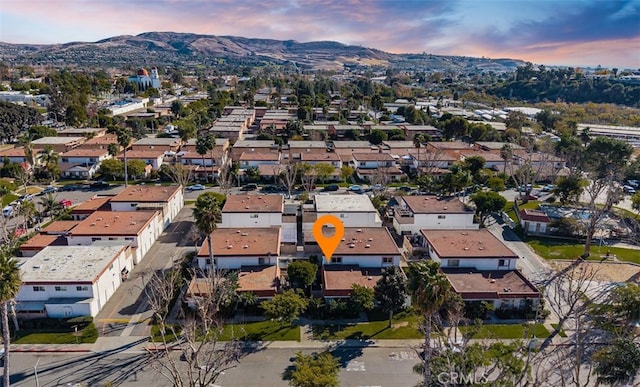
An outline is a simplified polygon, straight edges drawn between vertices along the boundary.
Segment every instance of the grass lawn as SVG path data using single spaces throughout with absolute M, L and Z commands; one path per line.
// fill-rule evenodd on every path
M 7 205 L 18 198 L 18 196 L 14 194 L 9 193 L 2 198 L 2 205 L 3 207 Z
M 480 327 L 468 326 L 463 326 L 458 329 L 465 335 L 469 335 L 477 329 L 479 330 L 471 337 L 474 339 L 525 339 L 525 326 L 530 337 L 533 337 L 533 332 L 530 324 L 510 324 L 506 325 L 502 324 L 487 324 Z M 541 338 L 545 338 L 549 336 L 550 332 L 541 324 L 536 324 L 535 329 L 536 337 Z
M 313 325 L 313 335 L 314 339 L 323 340 L 350 339 L 358 339 L 362 340 L 371 339 L 420 339 L 424 337 L 423 333 L 419 329 L 419 323 L 421 318 L 418 314 L 404 312 L 394 316 L 393 327 L 389 328 L 387 319 L 377 319 L 367 323 L 351 324 L 339 324 Z
M 564 338 L 568 337 L 566 333 L 562 328 L 558 334 L 559 336 Z M 559 324 L 551 324 L 551 326 L 555 329 L 557 329 L 558 325 Z
M 98 332 L 94 324 L 92 323 L 79 332 L 77 338 L 74 332 L 41 329 L 37 330 L 21 330 L 15 333 L 16 336 L 11 343 L 15 344 L 65 344 L 88 343 L 94 343 L 98 337 Z
M 222 341 L 227 341 L 233 338 L 243 341 L 300 341 L 300 326 L 285 327 L 281 327 L 280 323 L 275 321 L 265 320 L 266 321 L 243 323 L 245 324 L 228 324 L 224 326 L 223 332 L 219 339 Z
M 546 259 L 577 259 L 584 251 L 584 244 L 576 243 L 572 241 L 538 238 L 529 237 L 525 240 L 539 255 Z M 591 254 L 589 259 L 594 260 L 599 260 L 606 256 L 607 251 L 616 256 L 618 260 L 632 262 L 640 264 L 640 250 L 628 249 L 606 246 L 599 246 L 596 241 L 591 247 Z

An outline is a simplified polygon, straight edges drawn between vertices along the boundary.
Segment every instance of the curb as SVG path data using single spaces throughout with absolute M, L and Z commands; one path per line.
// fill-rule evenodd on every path
M 11 349 L 10 353 L 84 353 L 93 352 L 92 350 L 88 349 L 49 349 L 43 348 L 45 349 Z

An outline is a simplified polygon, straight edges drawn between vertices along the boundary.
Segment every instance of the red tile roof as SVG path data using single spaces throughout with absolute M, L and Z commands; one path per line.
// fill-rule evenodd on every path
M 284 200 L 282 195 L 269 195 L 247 194 L 240 194 L 238 195 L 228 195 L 224 206 L 222 210 L 223 213 L 261 213 L 270 212 L 281 213 L 284 209 Z
M 227 228 L 229 229 L 218 228 L 211 234 L 213 246 L 213 251 L 214 257 L 256 256 L 254 257 L 280 256 L 281 229 L 279 228 L 253 228 L 247 229 Z M 205 240 L 198 252 L 198 257 L 208 257 L 209 253 L 208 249 L 209 243 Z
M 478 230 L 421 230 L 421 233 L 426 239 L 429 244 L 440 258 L 513 258 L 518 259 L 519 257 L 504 244 L 486 229 L 480 229 Z
M 490 300 L 514 298 L 535 298 L 539 297 L 539 290 L 517 270 L 506 270 L 484 271 L 462 268 L 455 269 L 447 268 L 441 269 L 449 280 L 454 290 L 461 295 L 464 300 Z
M 373 288 L 382 275 L 382 268 L 361 268 L 356 265 L 326 265 L 322 267 L 323 289 L 323 296 L 328 297 L 350 297 L 353 284 L 356 284 L 370 288 Z

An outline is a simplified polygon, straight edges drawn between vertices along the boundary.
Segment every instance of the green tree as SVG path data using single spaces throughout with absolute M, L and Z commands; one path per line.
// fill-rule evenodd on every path
M 453 138 L 462 138 L 467 132 L 468 123 L 466 119 L 457 116 L 449 119 L 444 122 L 442 134 L 445 139 L 449 140 Z
M 487 179 L 486 185 L 493 191 L 498 192 L 504 191 L 506 187 L 505 186 L 505 180 L 498 176 L 492 176 Z
M 133 160 L 128 160 L 127 163 L 127 169 L 130 175 L 136 180 L 137 178 L 144 177 L 144 175 L 146 171 L 147 164 L 143 161 L 141 160 L 135 159 Z
M 463 162 L 463 167 L 468 170 L 469 170 L 472 175 L 475 176 L 479 173 L 478 172 L 484 168 L 486 161 L 482 156 L 470 156 L 472 157 L 467 157 Z
M 42 164 L 45 171 L 47 177 L 51 180 L 55 180 L 59 171 L 58 164 L 60 156 L 51 146 L 47 145 L 39 154 L 39 159 Z
M 388 139 L 387 135 L 384 131 L 377 129 L 375 129 L 371 131 L 372 132 L 368 135 L 368 139 L 371 144 L 378 145 L 387 140 Z
M 221 209 L 222 205 L 218 197 L 211 192 L 206 192 L 198 196 L 193 211 L 194 222 L 197 228 L 207 241 L 209 257 L 212 267 L 215 271 L 216 267 L 213 254 L 212 237 L 212 233 L 217 229 L 217 223 L 221 223 Z
M 113 157 L 117 156 L 120 151 L 120 147 L 118 144 L 114 143 L 110 143 L 107 148 L 108 152 L 109 155 Z
M 264 310 L 264 314 L 268 319 L 279 321 L 282 326 L 290 326 L 293 322 L 308 306 L 308 300 L 291 289 L 279 294 L 275 295 L 272 299 L 264 302 L 259 306 Z
M 119 127 L 116 131 L 117 140 L 119 145 L 123 148 L 124 164 L 123 162 L 124 167 L 124 171 L 125 187 L 129 186 L 128 185 L 128 172 L 127 167 L 128 169 L 127 158 L 127 149 L 130 145 L 132 138 L 130 131 L 126 128 Z
M 412 304 L 425 316 L 424 331 L 425 335 L 423 365 L 424 363 L 424 386 L 427 387 L 431 386 L 431 358 L 432 354 L 431 347 L 432 318 L 438 311 L 446 299 L 446 293 L 452 290 L 447 278 L 440 270 L 439 263 L 430 260 L 417 262 L 409 264 L 408 277 L 408 289 L 412 299 Z
M 319 353 L 314 353 L 310 355 L 305 355 L 301 352 L 298 352 L 295 357 L 293 370 L 289 376 L 290 384 L 295 387 L 335 387 L 339 386 L 339 360 L 327 352 Z
M 507 143 L 503 145 L 500 151 L 500 156 L 503 160 L 504 164 L 503 165 L 503 173 L 506 173 L 507 164 L 510 163 L 513 159 L 514 154 L 512 145 Z
M 407 295 L 406 288 L 406 279 L 399 267 L 391 266 L 383 270 L 381 278 L 377 282 L 374 288 L 374 296 L 380 308 L 381 309 L 389 314 L 389 327 L 392 326 L 394 312 L 401 309 L 405 304 Z
M 593 359 L 596 363 L 595 372 L 598 376 L 598 382 L 613 385 L 630 382 L 636 375 L 640 369 L 640 348 L 631 337 L 620 337 L 615 339 L 612 343 L 599 350 L 593 355 Z
M 62 207 L 55 197 L 52 193 L 49 193 L 44 196 L 40 198 L 40 205 L 43 209 L 42 213 L 47 214 L 53 218 L 57 217 Z
M 485 192 L 481 191 L 471 196 L 471 200 L 475 203 L 476 207 L 476 212 L 479 218 L 480 222 L 484 227 L 485 221 L 491 213 L 496 212 L 502 211 L 502 210 L 506 204 L 506 199 L 496 192 L 492 191 Z
M 353 284 L 351 288 L 352 292 L 349 301 L 352 309 L 358 313 L 371 310 L 374 306 L 374 290 L 365 286 L 357 284 Z
M 318 179 L 324 184 L 327 178 L 328 178 L 332 175 L 335 170 L 335 168 L 332 164 L 328 163 L 318 163 L 312 166 Z
M 577 201 L 580 197 L 587 183 L 586 181 L 576 174 L 571 174 L 571 175 L 559 177 L 553 190 L 553 194 L 558 196 L 561 204 L 564 205 L 568 203 L 573 203 Z
M 4 251 L 0 252 L 0 313 L 2 321 L 2 335 L 4 346 L 4 361 L 3 386 L 10 386 L 9 374 L 10 366 L 10 353 L 11 333 L 9 327 L 9 305 L 15 298 L 22 283 L 20 273 L 20 269 L 16 261 L 11 255 Z
M 124 169 L 123 162 L 117 159 L 108 159 L 101 162 L 99 170 L 101 175 L 111 177 L 114 181 L 118 177 L 122 175 Z
M 425 142 L 429 141 L 430 139 L 429 135 L 428 135 L 424 133 L 416 133 L 413 138 L 413 143 L 417 150 L 417 158 L 418 172 L 421 165 L 420 154 L 420 150 Z
M 638 192 L 631 197 L 632 204 L 632 208 L 639 212 L 640 212 L 640 192 Z
M 349 180 L 353 175 L 355 171 L 355 169 L 354 168 L 349 166 L 343 165 L 341 168 L 341 176 L 343 180 L 343 181 L 348 182 Z
M 318 269 L 318 266 L 308 261 L 303 261 L 299 260 L 293 262 L 288 265 L 287 270 L 288 279 L 291 284 L 294 288 L 305 288 L 311 285 L 315 281 Z

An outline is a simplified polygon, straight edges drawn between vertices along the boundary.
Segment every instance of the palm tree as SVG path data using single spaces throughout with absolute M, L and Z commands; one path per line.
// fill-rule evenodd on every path
M 417 164 L 418 164 L 416 169 L 417 171 L 416 175 L 420 174 L 418 172 L 420 169 L 420 149 L 425 141 L 427 141 L 427 136 L 423 133 L 416 133 L 414 136 L 413 141 L 414 145 L 417 149 L 418 153 Z
M 205 156 L 209 150 L 210 148 L 210 143 L 207 137 L 208 136 L 199 136 L 196 141 L 196 151 L 202 158 L 202 164 L 203 170 L 205 167 Z M 205 177 L 206 179 L 206 175 L 205 173 Z
M 130 144 L 131 140 L 131 134 L 127 128 L 119 128 L 116 132 L 117 140 L 119 145 L 123 147 L 124 157 L 124 167 L 125 187 L 129 186 L 128 185 L 128 181 L 127 160 L 127 149 Z
M 511 145 L 507 143 L 508 144 L 504 144 L 500 151 L 500 156 L 504 161 L 503 173 L 507 173 L 506 172 L 507 163 L 511 161 L 513 158 L 513 149 Z
M 46 171 L 48 176 L 51 180 L 51 181 L 55 180 L 57 174 L 58 168 L 58 163 L 60 156 L 51 146 L 46 146 L 40 153 L 40 160 L 43 166 Z
M 1 252 L 0 257 L 0 313 L 2 321 L 2 335 L 4 346 L 4 363 L 3 386 L 10 386 L 9 374 L 10 342 L 11 338 L 10 334 L 8 317 L 9 313 L 9 303 L 13 301 L 17 294 L 21 284 L 20 270 L 15 259 L 5 252 Z
M 212 234 L 217 227 L 217 223 L 221 222 L 221 205 L 214 193 L 208 192 L 198 196 L 193 213 L 195 224 L 198 229 L 206 238 L 208 245 L 210 263 L 215 271 L 212 241 Z
M 43 208 L 42 214 L 48 214 L 52 219 L 56 216 L 60 206 L 53 194 L 50 193 L 40 199 L 40 204 Z
M 450 289 L 450 284 L 447 278 L 440 270 L 439 263 L 430 260 L 428 261 L 422 261 L 411 264 L 408 271 L 408 289 L 412 297 L 412 304 L 422 312 L 425 318 L 425 328 L 424 359 L 424 386 L 427 387 L 431 385 L 431 355 L 430 338 L 432 327 L 432 318 L 438 311 L 446 299 L 446 294 Z
M 23 215 L 24 221 L 24 229 L 27 230 L 29 226 L 29 221 L 33 219 L 33 217 L 37 212 L 35 205 L 32 201 L 28 200 L 26 200 L 21 203 L 21 205 L 19 209 L 19 213 Z

